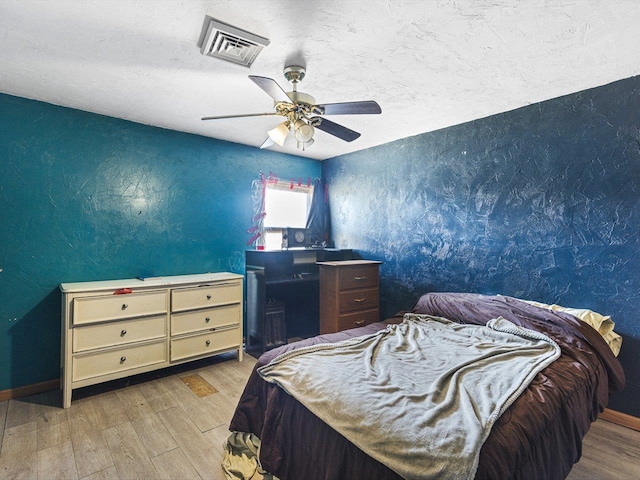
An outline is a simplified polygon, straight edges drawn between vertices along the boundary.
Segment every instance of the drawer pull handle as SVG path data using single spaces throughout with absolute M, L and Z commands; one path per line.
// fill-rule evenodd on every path
M 206 323 L 209 323 L 210 321 L 210 317 L 206 317 L 205 320 Z
M 365 301 L 367 299 L 363 298 L 358 298 L 354 299 L 354 302 L 357 303 L 361 303 Z
M 126 360 L 126 356 L 122 356 L 120 359 L 120 362 L 121 364 L 125 362 Z
M 360 281 L 365 280 L 368 278 L 365 276 L 357 276 L 353 278 L 355 279 L 353 280 Z
M 121 336 L 125 336 L 127 332 L 127 330 L 126 329 L 122 329 L 120 334 Z
M 363 325 L 365 321 L 363 320 L 358 321 L 354 322 L 355 325 L 358 326 Z
M 209 346 L 211 342 L 209 341 L 211 340 L 206 340 L 205 344 L 207 345 L 205 346 Z
M 207 294 L 206 298 L 207 296 L 207 300 L 210 300 L 211 299 L 211 295 L 209 294 Z
M 123 309 L 121 310 L 124 310 L 128 308 L 128 304 L 124 303 L 126 304 L 123 304 L 121 308 Z

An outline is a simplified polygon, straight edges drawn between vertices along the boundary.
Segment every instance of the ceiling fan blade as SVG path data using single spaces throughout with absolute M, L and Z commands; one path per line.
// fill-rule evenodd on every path
M 291 103 L 291 100 L 284 90 L 280 87 L 276 81 L 270 78 L 266 77 L 257 76 L 249 75 L 249 78 L 255 83 L 269 95 L 277 102 L 282 102 Z
M 347 142 L 355 141 L 361 134 L 336 123 L 321 117 L 311 117 L 310 122 L 312 126 L 323 131 L 339 138 Z
M 259 148 L 262 149 L 267 148 L 275 144 L 275 142 L 268 136 Z
M 273 113 L 267 113 L 245 114 L 232 115 L 220 116 L 216 116 L 202 117 L 201 120 L 212 120 L 223 119 L 238 118 L 249 117 L 272 116 L 280 116 L 279 114 L 275 113 L 271 112 Z
M 346 102 L 325 104 L 317 105 L 317 106 L 324 110 L 324 115 L 358 114 L 381 114 L 381 108 L 377 102 L 373 101 L 358 101 L 356 102 Z

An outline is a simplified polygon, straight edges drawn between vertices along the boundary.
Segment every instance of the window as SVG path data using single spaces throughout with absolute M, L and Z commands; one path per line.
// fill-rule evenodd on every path
M 280 249 L 282 245 L 282 232 L 284 228 L 290 227 L 305 228 L 313 194 L 313 186 L 302 185 L 291 182 L 277 181 L 279 182 L 268 182 L 265 187 L 264 200 L 264 209 L 266 213 L 264 218 L 263 229 L 265 250 Z

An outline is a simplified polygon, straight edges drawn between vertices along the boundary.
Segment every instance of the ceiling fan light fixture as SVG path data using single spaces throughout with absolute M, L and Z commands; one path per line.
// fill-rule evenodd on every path
M 314 128 L 303 120 L 299 118 L 294 124 L 294 136 L 298 142 L 305 143 L 313 139 L 314 133 Z
M 303 151 L 304 151 L 314 143 L 314 139 L 312 138 L 306 142 L 302 142 L 298 141 L 297 144 L 297 148 L 302 150 Z
M 277 144 L 282 147 L 289 132 L 289 122 L 285 121 L 272 130 L 268 131 L 268 136 Z

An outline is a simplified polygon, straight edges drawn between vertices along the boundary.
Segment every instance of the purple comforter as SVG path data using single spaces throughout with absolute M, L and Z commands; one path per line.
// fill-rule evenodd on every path
M 605 407 L 611 394 L 624 388 L 624 375 L 620 364 L 599 334 L 593 329 L 571 315 L 545 310 L 508 297 L 455 293 L 432 293 L 422 296 L 412 312 L 441 316 L 460 323 L 485 324 L 488 320 L 501 316 L 520 326 L 542 332 L 556 341 L 563 351 L 561 357 L 539 374 L 510 408 L 498 419 L 481 451 L 476 479 L 564 479 L 581 455 L 581 442 L 590 425 Z M 312 414 L 303 406 L 279 388 L 262 380 L 254 370 L 249 379 L 230 425 L 230 430 L 255 433 L 262 441 L 260 456 L 263 467 L 283 480 L 316 479 L 399 479 L 397 474 L 368 456 Z M 337 341 L 373 332 L 385 327 L 385 323 L 402 321 L 399 316 L 381 323 L 333 334 L 319 336 L 266 352 L 256 364 L 256 369 L 285 351 L 312 344 Z M 362 408 L 376 408 L 364 399 Z

